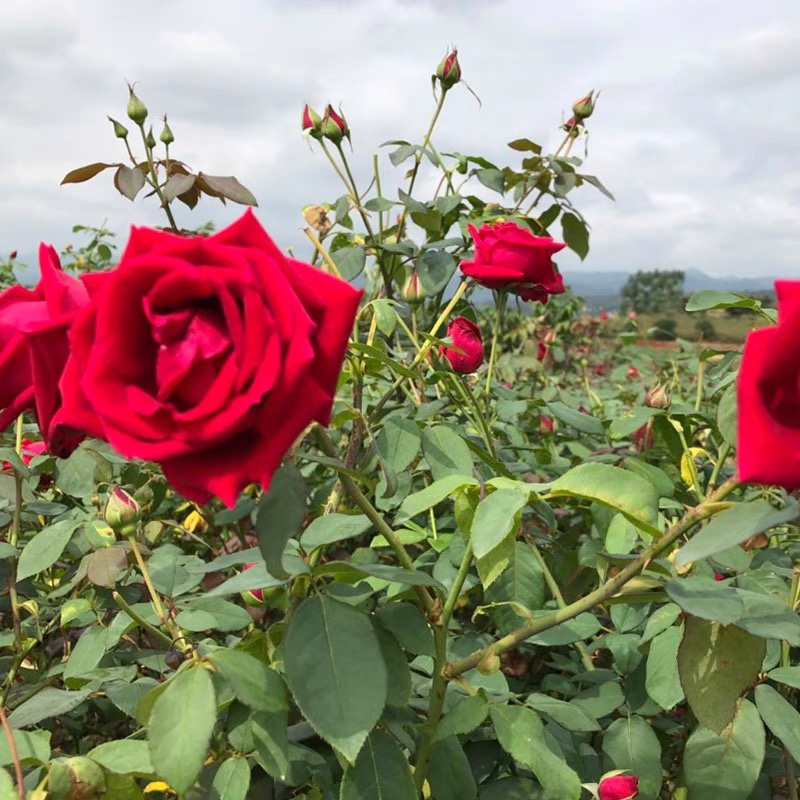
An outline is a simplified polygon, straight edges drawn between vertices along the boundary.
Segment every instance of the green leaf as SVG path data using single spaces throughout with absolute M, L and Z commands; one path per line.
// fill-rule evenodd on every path
M 651 535 L 660 535 L 658 520 L 658 493 L 653 485 L 643 478 L 624 469 L 601 463 L 585 463 L 569 470 L 550 485 L 550 493 L 557 496 L 571 496 L 587 498 L 618 511 L 641 529 Z
M 737 386 L 735 382 L 725 390 L 720 398 L 717 409 L 717 426 L 720 433 L 727 442 L 734 447 L 736 447 L 737 437 Z
M 135 774 L 143 776 L 152 775 L 155 771 L 151 759 L 147 741 L 122 739 L 115 741 L 110 741 L 99 745 L 88 752 L 87 756 L 109 771 L 118 774 Z
M 289 626 L 284 645 L 284 664 L 290 688 L 301 711 L 321 737 L 338 749 L 350 763 L 354 763 L 367 737 L 383 710 L 387 692 L 387 672 L 378 640 L 368 616 L 361 611 L 326 597 L 317 596 L 305 600 L 298 608 Z
M 481 169 L 474 172 L 480 183 L 488 188 L 500 194 L 504 194 L 504 176 L 502 171 L 498 169 Z
M 537 714 L 531 709 L 520 706 L 495 705 L 491 707 L 490 712 L 499 744 L 516 760 L 531 770 L 544 788 L 545 794 L 549 800 L 579 800 L 581 793 L 581 782 L 579 777 L 562 759 L 549 749 L 544 726 Z
M 417 261 L 420 283 L 429 297 L 445 289 L 453 275 L 458 265 L 458 261 L 449 253 L 444 250 L 427 249 Z
M 786 640 L 792 647 L 800 647 L 800 616 L 792 611 L 785 603 L 775 596 L 762 594 L 746 590 L 738 589 L 736 592 L 745 607 L 742 616 L 735 621 L 736 626 L 756 636 Z
M 755 688 L 755 700 L 758 711 L 763 721 L 770 730 L 782 743 L 795 762 L 800 762 L 800 712 L 786 700 L 772 687 L 766 684 L 761 684 Z
M 541 146 L 526 138 L 519 138 L 521 139 L 516 139 L 508 143 L 508 147 L 514 150 L 521 151 L 529 151 L 539 155 L 541 152 Z
M 544 606 L 545 596 L 544 578 L 541 567 L 534 554 L 532 547 L 527 543 L 517 541 L 515 545 L 514 556 L 509 566 L 486 591 L 485 601 L 489 603 L 516 603 L 531 611 L 540 609 Z M 501 633 L 508 634 L 523 622 L 510 606 L 498 606 L 490 610 L 490 614 Z
M 387 671 L 387 694 L 386 701 L 387 705 L 397 708 L 407 708 L 412 689 L 412 681 L 410 668 L 406 657 L 396 639 L 377 623 L 375 630 L 381 649 L 382 655 Z
M 376 615 L 384 627 L 393 635 L 404 650 L 415 655 L 421 655 L 434 656 L 434 650 L 433 633 L 425 618 L 416 607 L 409 603 L 393 602 L 377 610 Z
M 372 522 L 363 514 L 353 515 L 337 513 L 332 513 L 313 520 L 303 533 L 300 539 L 300 543 L 307 552 L 319 547 L 363 535 L 372 528 Z
M 634 715 L 627 718 L 620 718 L 611 723 L 604 735 L 602 749 L 609 758 L 614 769 L 628 770 L 639 778 L 639 800 L 656 800 L 659 796 L 662 782 L 661 747 L 653 728 L 642 718 Z
M 441 583 L 427 573 L 420 570 L 412 570 L 381 563 L 372 564 L 355 562 L 331 561 L 322 565 L 315 570 L 315 575 L 334 575 L 341 580 L 362 578 L 368 576 L 391 582 L 395 582 L 410 586 L 428 586 L 442 588 Z
M 420 452 L 422 436 L 419 426 L 412 420 L 397 416 L 393 416 L 386 420 L 376 439 L 376 446 L 382 458 L 398 473 L 404 471 L 414 460 Z
M 676 566 L 681 566 L 722 552 L 760 533 L 792 521 L 800 516 L 800 505 L 793 503 L 783 510 L 778 510 L 763 499 L 750 502 L 737 503 L 713 516 L 706 526 L 693 536 L 690 541 L 679 550 L 675 559 Z
M 404 754 L 389 734 L 377 730 L 371 732 L 354 765 L 345 770 L 339 796 L 340 800 L 416 800 L 416 793 L 409 765 Z
M 684 634 L 677 657 L 681 684 L 686 694 L 686 698 L 696 717 L 701 724 L 720 735 L 733 719 L 741 696 L 757 679 L 764 657 L 766 645 L 764 640 L 731 626 L 723 626 L 717 623 L 687 615 Z
M 65 679 L 76 677 L 90 672 L 96 668 L 105 654 L 108 643 L 108 637 L 109 629 L 96 625 L 89 628 L 82 633 L 68 659 L 63 673 Z
M 582 433 L 599 436 L 603 434 L 604 428 L 602 421 L 590 415 L 578 411 L 561 402 L 554 401 L 547 403 L 547 406 L 554 417 Z M 527 403 L 523 402 L 523 406 L 527 408 Z
M 187 791 L 194 783 L 204 764 L 217 715 L 217 706 L 213 684 L 208 670 L 200 666 L 194 666 L 177 673 L 158 697 L 153 707 L 148 724 L 148 736 L 150 755 L 157 774 L 179 794 Z
M 583 181 L 592 185 L 607 197 L 613 201 L 615 201 L 615 197 L 601 182 L 596 176 L 584 174 L 578 175 Z
M 285 579 L 291 576 L 284 568 L 282 558 L 286 543 L 299 532 L 307 511 L 307 490 L 304 478 L 295 466 L 288 464 L 282 467 L 274 474 L 267 493 L 260 499 L 255 524 L 260 549 L 270 574 L 277 578 Z
M 744 603 L 734 588 L 718 584 L 714 579 L 701 576 L 693 576 L 670 581 L 665 584 L 665 589 L 670 598 L 687 613 L 697 617 L 719 622 L 726 625 L 737 621 L 744 614 Z
M 116 164 L 109 164 L 97 162 L 69 171 L 61 181 L 61 185 L 73 183 L 80 183 L 91 179 L 104 170 L 114 166 L 119 166 Z
M 438 800 L 474 800 L 477 796 L 477 788 L 470 764 L 457 738 L 453 736 L 446 739 L 436 741 L 431 750 L 428 777 L 433 796 Z
M 497 547 L 510 535 L 515 532 L 518 513 L 528 504 L 528 497 L 514 490 L 508 489 L 500 489 L 491 493 L 478 504 L 473 519 L 470 538 L 476 559 L 481 559 Z
M 393 305 L 393 301 L 386 299 L 375 299 L 371 304 L 375 317 L 378 330 L 386 336 L 391 336 L 394 332 L 397 322 L 397 315 Z
M 474 477 L 465 475 L 452 475 L 433 482 L 430 486 L 411 494 L 403 501 L 397 514 L 396 523 L 403 522 L 431 508 L 441 502 L 452 494 L 466 486 L 477 486 L 478 482 Z
M 291 769 L 287 728 L 287 712 L 269 712 L 248 710 L 240 704 L 234 703 L 228 716 L 228 738 L 235 750 L 242 752 L 255 752 L 255 760 L 268 775 L 285 782 Z
M 440 721 L 433 741 L 439 741 L 451 737 L 470 733 L 481 725 L 487 717 L 489 712 L 489 705 L 481 696 L 468 696 L 456 703 L 446 715 Z
M 145 184 L 145 176 L 143 171 L 137 167 L 129 167 L 125 165 L 120 165 L 114 175 L 114 186 L 123 196 L 132 201 L 134 200 Z
M 531 643 L 544 646 L 561 646 L 588 639 L 600 630 L 601 626 L 596 617 L 589 613 L 582 613 L 573 619 L 535 635 L 526 640 Z
M 215 775 L 209 795 L 209 800 L 246 800 L 250 784 L 250 768 L 246 759 L 233 757 L 223 761 Z
M 595 718 L 591 716 L 581 707 L 573 703 L 560 700 L 544 694 L 534 693 L 526 697 L 525 704 L 540 713 L 544 714 L 556 723 L 567 730 L 575 732 L 588 732 L 599 731 L 601 727 Z
M 567 244 L 569 248 L 579 256 L 581 260 L 584 260 L 589 251 L 589 233 L 585 222 L 570 212 L 567 212 L 562 215 L 561 221 L 564 240 Z
M 67 713 L 78 707 L 91 694 L 90 690 L 67 691 L 51 687 L 45 687 L 17 707 L 8 716 L 9 724 L 15 728 L 22 728 L 36 725 L 44 720 Z
M 435 481 L 446 477 L 470 474 L 473 468 L 473 459 L 468 446 L 457 432 L 448 426 L 442 425 L 424 429 L 422 435 L 422 443 L 423 453 Z
M 93 494 L 96 488 L 95 473 L 98 463 L 86 447 L 78 447 L 67 459 L 56 459 L 56 484 L 63 492 L 73 497 L 85 497 Z
M 721 736 L 700 725 L 687 740 L 683 756 L 683 767 L 690 800 L 750 800 L 752 791 L 759 776 L 765 755 L 766 738 L 764 728 L 755 706 L 747 701 L 742 701 L 731 726 Z
M 240 702 L 256 710 L 271 712 L 287 711 L 289 707 L 286 687 L 278 673 L 258 658 L 242 651 L 231 649 L 219 649 L 211 652 L 207 658 L 215 667 L 233 691 Z
M 596 719 L 600 719 L 610 715 L 625 703 L 625 697 L 619 683 L 615 680 L 609 680 L 597 685 L 591 686 L 581 692 L 570 701 Z
M 50 759 L 51 753 L 50 741 L 51 735 L 50 731 L 37 730 L 29 732 L 13 730 L 13 738 L 19 760 L 24 765 L 45 763 Z M 11 753 L 8 737 L 4 734 L 0 739 L 0 766 L 8 766 L 14 763 Z
M 22 550 L 17 567 L 17 581 L 21 581 L 39 573 L 51 566 L 60 557 L 76 529 L 81 525 L 81 521 L 72 519 L 55 522 L 39 531 Z
M 192 597 L 187 606 L 177 614 L 175 621 L 179 627 L 194 632 L 200 632 L 206 630 L 215 630 L 223 632 L 237 632 L 247 627 L 252 623 L 252 619 L 246 610 L 240 606 L 218 597 L 210 598 L 206 596 Z
M 685 310 L 689 312 L 703 311 L 712 309 L 745 308 L 756 310 L 761 309 L 761 303 L 743 294 L 731 292 L 711 290 L 702 290 L 693 294 L 686 303 Z
M 331 258 L 336 266 L 343 280 L 350 282 L 360 275 L 364 268 L 366 263 L 366 252 L 364 246 L 353 245 L 334 250 L 330 254 Z
M 681 608 L 675 604 L 669 603 L 660 607 L 653 612 L 648 619 L 640 644 L 644 644 L 652 639 L 660 633 L 671 627 L 681 614 Z
M 770 679 L 794 688 L 800 688 L 800 666 L 791 666 L 787 667 L 782 667 L 771 670 L 767 675 Z
M 671 709 L 684 699 L 684 691 L 681 685 L 678 669 L 678 651 L 683 635 L 683 629 L 679 626 L 673 626 L 655 636 L 651 642 L 646 665 L 646 677 L 645 684 L 648 695 L 665 710 Z
M 258 204 L 253 194 L 245 187 L 233 176 L 213 176 L 200 172 L 197 177 L 201 182 L 201 188 L 204 192 L 206 186 L 214 192 L 238 204 L 253 206 L 257 206 Z
M 0 798 L 6 798 L 6 800 L 16 800 L 18 796 L 16 791 L 14 779 L 11 778 L 10 774 L 3 769 L 0 769 Z

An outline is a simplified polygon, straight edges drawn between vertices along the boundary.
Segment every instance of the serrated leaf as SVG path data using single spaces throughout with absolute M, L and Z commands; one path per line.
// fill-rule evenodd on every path
M 204 191 L 206 186 L 225 198 L 239 204 L 251 206 L 258 206 L 255 196 L 233 176 L 212 176 L 201 172 L 196 176 Z
M 604 734 L 602 747 L 615 769 L 628 770 L 639 778 L 639 800 L 655 800 L 659 797 L 662 781 L 661 754 L 661 745 L 652 727 L 640 715 L 617 719 L 611 723 Z
M 673 626 L 657 635 L 651 640 L 646 667 L 646 679 L 645 684 L 648 695 L 665 710 L 671 709 L 684 699 L 684 691 L 680 681 L 678 667 L 678 652 L 684 633 L 681 626 Z
M 256 710 L 271 712 L 287 711 L 289 706 L 287 691 L 283 681 L 278 673 L 258 658 L 242 651 L 231 649 L 220 649 L 211 652 L 207 657 L 233 691 L 239 701 Z
M 233 757 L 224 760 L 215 774 L 209 795 L 209 800 L 246 800 L 250 784 L 250 768 L 246 759 Z
M 344 800 L 415 800 L 416 794 L 408 760 L 390 735 L 381 731 L 373 731 L 369 736 L 360 755 L 353 766 L 346 768 L 343 778 L 339 798 Z
M 269 573 L 277 579 L 286 579 L 290 577 L 283 564 L 283 555 L 287 542 L 298 534 L 307 512 L 307 490 L 304 478 L 298 469 L 293 464 L 286 464 L 274 474 L 268 490 L 259 501 L 255 525 L 260 549 Z
M 331 513 L 313 520 L 303 533 L 300 539 L 301 544 L 305 550 L 309 552 L 315 548 L 363 535 L 372 528 L 373 524 L 365 515 L 361 514 L 354 515 L 337 513 Z
M 150 775 L 155 771 L 152 763 L 147 742 L 143 741 L 122 739 L 103 743 L 88 752 L 87 756 L 110 772 L 124 774 Z
M 49 567 L 59 559 L 76 529 L 81 525 L 81 521 L 71 519 L 55 522 L 38 532 L 26 545 L 21 552 L 17 568 L 17 580 L 21 581 L 41 572 Z
M 64 714 L 76 708 L 91 694 L 91 690 L 83 689 L 75 691 L 68 691 L 50 687 L 45 687 L 15 709 L 8 716 L 9 724 L 14 728 L 22 728 L 36 725 L 44 720 Z
M 468 696 L 456 703 L 446 715 L 440 721 L 433 741 L 439 741 L 449 737 L 467 734 L 479 727 L 486 719 L 489 713 L 489 705 L 481 696 Z
M 755 688 L 755 700 L 757 709 L 764 722 L 770 730 L 782 743 L 795 762 L 800 762 L 800 712 L 773 688 L 767 684 L 761 684 Z
M 330 254 L 331 258 L 336 266 L 340 274 L 342 279 L 349 282 L 355 279 L 364 269 L 366 262 L 366 253 L 365 248 L 359 245 L 353 245 L 333 250 Z
M 186 193 L 193 189 L 197 176 L 192 174 L 185 175 L 181 174 L 175 174 L 168 179 L 161 191 L 166 201 L 170 201 Z
M 422 436 L 422 447 L 424 455 L 435 481 L 449 476 L 470 474 L 473 467 L 473 461 L 471 452 L 461 436 L 453 429 L 443 424 L 423 429 Z
M 561 218 L 562 230 L 565 241 L 570 249 L 578 255 L 583 261 L 589 251 L 589 232 L 586 223 L 575 215 L 570 212 L 565 212 Z

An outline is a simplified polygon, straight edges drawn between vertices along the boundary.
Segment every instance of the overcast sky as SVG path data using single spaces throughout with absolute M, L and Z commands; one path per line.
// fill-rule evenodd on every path
M 797 0 L 411 0 L 22 0 L 0 0 L 0 255 L 15 249 L 30 257 L 41 239 L 61 248 L 72 239 L 72 224 L 99 225 L 105 220 L 125 239 L 129 224 L 164 224 L 153 199 L 131 203 L 112 190 L 110 172 L 87 184 L 59 187 L 60 178 L 70 169 L 89 162 L 125 160 L 105 115 L 125 119 L 126 79 L 134 81 L 153 118 L 167 111 L 176 139 L 173 155 L 210 174 L 235 174 L 259 199 L 258 217 L 282 247 L 297 243 L 300 258 L 308 255 L 300 209 L 309 203 L 335 199 L 342 191 L 322 154 L 309 149 L 298 128 L 301 108 L 306 99 L 321 111 L 327 101 L 341 105 L 351 126 L 356 177 L 365 182 L 378 144 L 393 137 L 420 141 L 433 109 L 429 75 L 450 44 L 457 44 L 464 76 L 483 101 L 482 109 L 462 86 L 452 91 L 434 140 L 438 150 L 480 154 L 505 165 L 517 158 L 505 143 L 526 136 L 553 148 L 560 142 L 558 126 L 573 101 L 592 88 L 603 90 L 597 110 L 591 120 L 587 172 L 598 175 L 618 199 L 614 204 L 588 186 L 572 195 L 592 226 L 592 251 L 581 266 L 573 255 L 558 258 L 566 277 L 571 269 L 699 268 L 713 274 L 800 276 L 800 4 Z M 178 221 L 189 227 L 211 220 L 222 226 L 242 211 L 207 198 L 192 212 L 181 212 Z

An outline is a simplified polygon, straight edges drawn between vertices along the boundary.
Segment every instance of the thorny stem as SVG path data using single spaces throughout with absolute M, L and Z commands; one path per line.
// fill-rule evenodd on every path
M 720 511 L 720 501 L 738 486 L 738 482 L 732 477 L 713 492 L 703 501 L 689 511 L 633 561 L 593 592 L 559 610 L 543 616 L 519 628 L 487 647 L 477 651 L 469 656 L 447 664 L 446 675 L 450 680 L 475 667 L 485 658 L 503 653 L 534 635 L 550 629 L 590 610 L 619 592 L 625 584 L 644 570 L 650 562 L 696 524 Z
M 161 203 L 173 231 L 177 233 L 179 230 L 168 202 L 164 196 L 158 181 L 152 149 L 147 145 L 147 137 L 143 123 L 138 126 L 140 130 L 152 181 L 152 185 Z

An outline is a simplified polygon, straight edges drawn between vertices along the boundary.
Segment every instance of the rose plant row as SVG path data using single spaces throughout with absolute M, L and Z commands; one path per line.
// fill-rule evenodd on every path
M 203 196 L 255 206 L 255 197 L 235 178 L 194 171 L 171 152 L 177 138 L 165 119 L 157 142 L 146 106 L 130 87 L 126 124 L 110 119 L 127 160 L 74 168 L 62 182 L 81 183 L 112 169 L 114 187 L 131 201 L 147 188 L 166 214 L 167 229 L 133 228 L 117 264 L 96 242 L 67 269 L 52 246 L 40 246 L 40 280 L 33 289 L 15 285 L 0 294 L 0 558 L 3 562 L 0 645 L 0 796 L 30 798 L 290 798 L 483 800 L 682 797 L 697 800 L 798 797 L 800 597 L 798 414 L 798 283 L 778 283 L 778 314 L 737 293 L 700 292 L 686 309 L 748 308 L 757 324 L 741 355 L 680 342 L 677 351 L 649 352 L 633 317 L 615 334 L 608 314 L 589 318 L 552 260 L 565 246 L 585 258 L 590 232 L 573 199 L 586 184 L 613 198 L 577 155 L 599 95 L 593 91 L 575 103 L 554 154 L 525 137 L 510 142 L 518 167 L 435 147 L 433 133 L 449 93 L 465 85 L 455 50 L 435 69 L 433 118 L 420 144 L 392 140 L 389 160 L 402 174 L 351 165 L 343 144 L 352 134 L 342 110 L 303 108 L 302 132 L 343 181 L 343 195 L 302 209 L 311 254 L 306 262 L 284 255 L 249 209 L 232 226 L 212 234 L 177 227 L 174 206 L 194 208 Z M 434 195 L 419 196 L 421 174 Z

